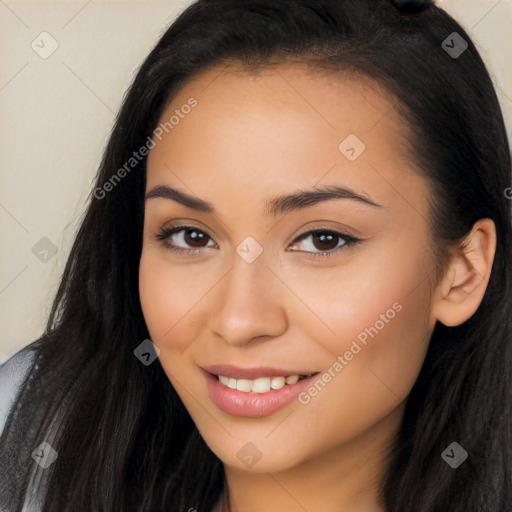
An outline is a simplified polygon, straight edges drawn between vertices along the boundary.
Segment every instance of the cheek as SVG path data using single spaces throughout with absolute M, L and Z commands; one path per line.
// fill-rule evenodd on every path
M 308 305 L 321 320 L 303 321 L 302 330 L 309 332 L 311 339 L 317 340 L 330 355 L 330 361 L 324 359 L 326 372 L 331 367 L 331 374 L 335 375 L 325 387 L 332 390 L 332 395 L 319 384 L 318 388 L 322 390 L 314 400 L 321 409 L 334 402 L 338 411 L 358 411 L 360 420 L 381 416 L 390 411 L 406 398 L 420 371 L 430 340 L 431 328 L 428 324 L 428 280 L 425 280 L 427 263 L 421 250 L 414 252 L 409 248 L 408 252 L 395 252 L 408 255 L 403 258 L 393 257 L 393 250 L 387 255 L 385 250 L 351 266 L 351 272 L 308 281 L 300 293 L 309 299 Z M 319 328 L 323 334 L 327 332 L 326 326 L 330 327 L 327 335 L 319 336 Z M 332 283 L 341 283 L 334 288 Z
M 388 403 L 397 403 L 406 398 L 416 379 L 421 368 L 428 346 L 430 331 L 424 320 L 424 301 L 408 297 L 401 297 L 393 303 L 394 307 L 386 307 L 391 304 L 384 300 L 382 308 L 373 312 L 373 320 L 368 319 L 366 324 L 351 341 L 347 354 L 352 360 L 346 368 L 346 376 L 357 380 L 357 394 L 380 399 Z M 355 356 L 348 355 L 353 352 L 357 352 Z
M 427 327 L 424 322 L 428 318 L 427 279 L 429 263 L 419 245 L 414 249 L 404 240 L 398 239 L 386 244 L 377 244 L 379 248 L 369 247 L 363 252 L 356 252 L 343 264 L 329 272 L 324 271 L 304 273 L 286 277 L 287 282 L 292 282 L 297 296 L 302 298 L 312 314 L 300 315 L 297 309 L 294 319 L 302 324 L 302 329 L 312 334 L 312 339 L 318 340 L 331 353 L 338 354 L 350 349 L 351 340 L 358 339 L 363 343 L 385 339 L 393 333 L 397 337 L 401 332 L 405 340 L 420 333 Z
M 166 353 L 182 354 L 193 344 L 205 322 L 204 309 L 209 299 L 208 295 L 219 281 L 219 277 L 206 262 L 204 267 L 196 262 L 193 266 L 183 263 L 171 262 L 166 251 L 156 247 L 143 247 L 139 268 L 139 291 L 141 306 L 146 324 L 152 340 L 162 352 L 161 358 L 163 363 L 166 359 Z
M 326 441 L 333 449 L 338 443 L 348 441 L 390 415 L 403 404 L 416 380 L 422 365 L 428 345 L 424 338 L 425 332 L 418 319 L 422 314 L 422 300 L 410 300 L 391 301 L 397 297 L 390 293 L 384 297 L 381 307 L 364 308 L 359 317 L 361 328 L 353 321 L 351 327 L 352 332 L 358 331 L 355 336 L 340 335 L 336 343 L 328 346 L 331 357 L 326 363 L 323 371 L 312 384 L 301 398 L 301 411 L 298 420 L 303 432 L 316 432 L 319 428 L 319 418 L 321 418 L 321 440 L 316 441 L 311 450 L 324 450 Z M 389 314 L 388 323 L 378 319 L 380 313 Z M 338 332 L 343 333 L 343 324 L 337 324 Z M 389 305 L 393 313 L 389 312 Z
M 197 284 L 197 279 L 195 283 L 186 282 L 187 276 L 186 272 L 179 275 L 178 267 L 169 264 L 156 250 L 148 249 L 143 249 L 139 267 L 139 291 L 142 310 L 152 341 L 161 349 L 174 344 L 181 338 L 175 335 L 180 326 L 180 321 L 191 307 L 194 301 L 197 301 L 197 292 L 194 288 Z

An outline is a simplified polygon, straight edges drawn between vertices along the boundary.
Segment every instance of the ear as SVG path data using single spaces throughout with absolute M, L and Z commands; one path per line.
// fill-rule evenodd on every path
M 455 251 L 450 260 L 448 268 L 443 279 L 437 286 L 433 296 L 432 309 L 432 314 L 435 319 L 447 326 L 456 326 L 461 324 L 471 317 L 477 310 L 483 298 L 492 268 L 496 246 L 496 232 L 494 222 L 488 218 L 478 220 L 464 241 Z

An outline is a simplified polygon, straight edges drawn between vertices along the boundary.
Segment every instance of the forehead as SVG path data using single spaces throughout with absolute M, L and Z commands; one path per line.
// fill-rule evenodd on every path
M 211 191 L 220 185 L 241 191 L 268 196 L 311 187 L 318 183 L 337 184 L 368 192 L 378 203 L 389 204 L 399 195 L 415 188 L 420 195 L 426 191 L 407 154 L 407 131 L 394 106 L 392 96 L 375 81 L 363 75 L 352 72 L 337 74 L 315 70 L 304 64 L 293 63 L 250 71 L 234 66 L 217 66 L 196 76 L 185 85 L 165 109 L 160 119 L 161 126 L 173 116 L 179 116 L 179 122 L 164 132 L 149 155 L 147 188 L 163 183 L 184 186 L 180 179 L 204 197 L 211 196 Z M 193 109 L 183 108 L 192 99 L 198 103 Z
M 396 102 L 392 94 L 373 78 L 354 70 L 332 71 L 303 63 L 284 63 L 262 67 L 243 67 L 234 63 L 218 65 L 191 78 L 174 97 L 161 116 L 161 121 L 165 121 L 170 113 L 181 106 L 192 96 L 200 99 L 201 107 L 209 109 L 210 113 L 215 110 L 233 113 L 242 107 L 286 107 L 288 116 L 293 113 L 304 115 L 306 124 L 321 120 L 324 128 L 328 128 L 341 134 L 348 126 L 361 135 L 372 130 L 374 126 L 385 118 L 389 119 L 387 128 L 399 128 L 395 135 L 404 132 L 398 125 L 402 122 L 393 106 Z

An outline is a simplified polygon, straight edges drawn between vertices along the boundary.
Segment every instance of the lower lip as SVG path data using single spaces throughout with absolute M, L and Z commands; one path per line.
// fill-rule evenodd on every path
M 260 417 L 268 415 L 274 412 L 292 401 L 303 391 L 310 386 L 312 380 L 316 375 L 299 381 L 295 384 L 291 385 L 286 385 L 278 390 L 271 390 L 265 393 L 243 392 L 229 388 L 221 383 L 217 377 L 203 370 L 206 378 L 208 391 L 210 398 L 219 408 L 228 413 L 236 416 L 253 417 Z

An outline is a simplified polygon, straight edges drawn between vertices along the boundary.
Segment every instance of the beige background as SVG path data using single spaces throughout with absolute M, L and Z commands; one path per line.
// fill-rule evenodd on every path
M 0 255 L 0 365 L 11 355 L 40 336 L 81 215 L 117 110 L 136 69 L 175 16 L 189 4 L 190 0 L 144 1 L 28 1 L 2 0 L 0 4 L 0 46 L 2 53 L 0 64 Z M 490 69 L 506 116 L 509 138 L 512 142 L 512 65 L 511 52 L 512 0 L 438 0 L 438 4 L 454 15 L 473 37 Z M 33 253 L 33 247 L 43 238 L 49 239 L 56 249 L 55 255 L 44 262 Z M 59 45 L 51 55 L 44 54 L 53 50 L 52 45 Z

